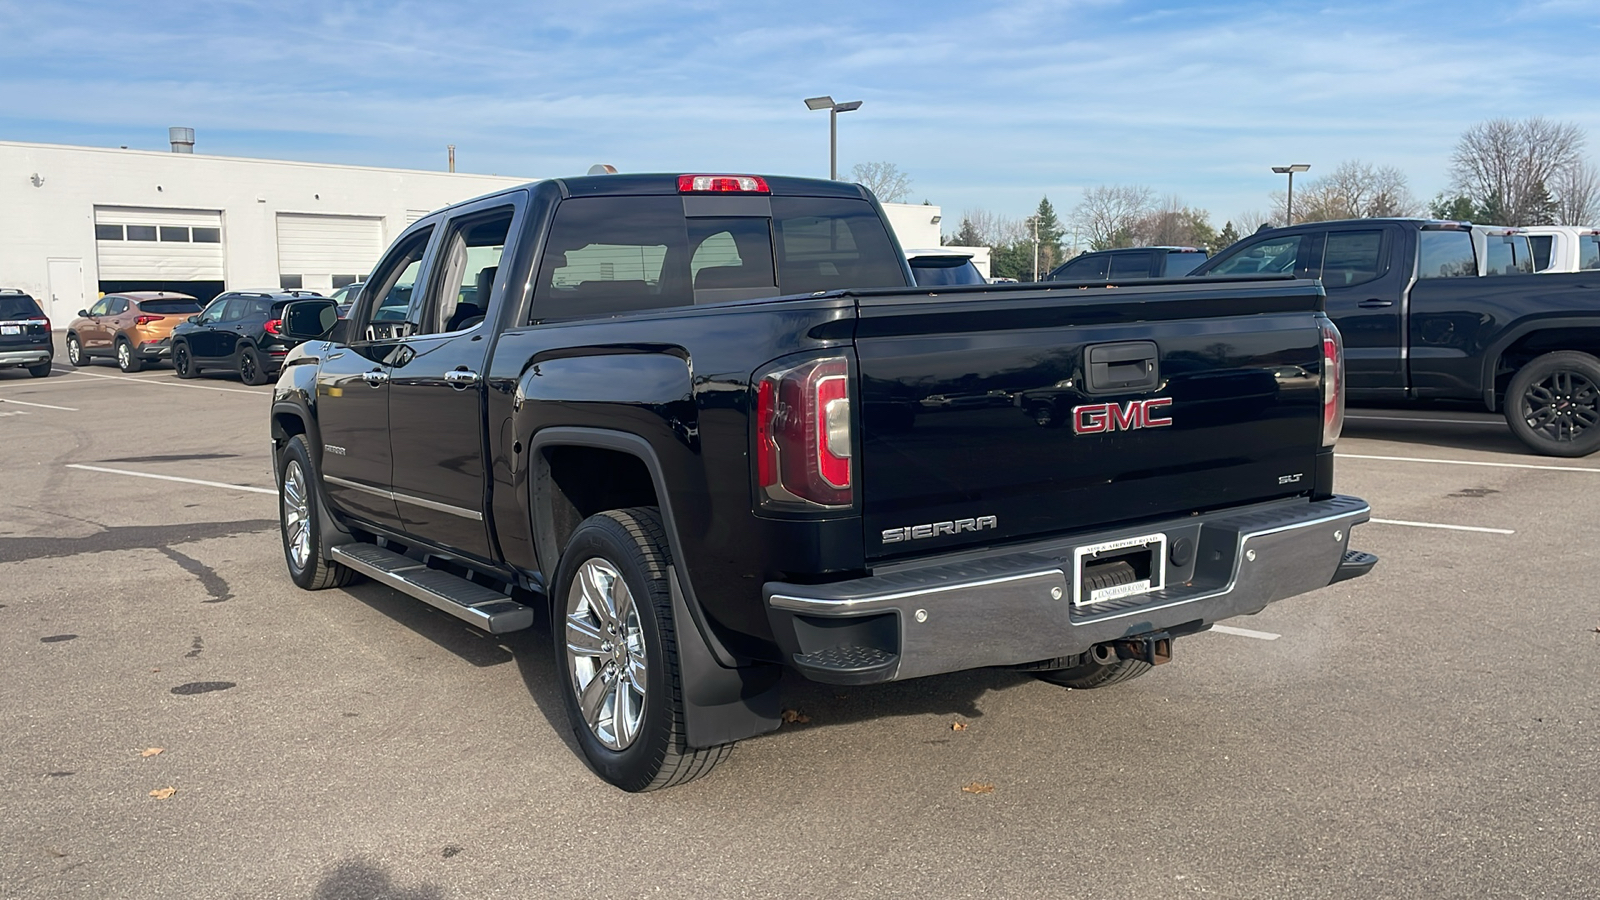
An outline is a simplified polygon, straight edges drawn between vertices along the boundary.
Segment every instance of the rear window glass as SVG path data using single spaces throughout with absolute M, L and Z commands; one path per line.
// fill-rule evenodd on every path
M 753 296 L 803 293 L 848 288 L 906 286 L 899 255 L 872 206 L 863 201 L 804 198 L 771 198 L 772 217 L 686 218 L 681 196 L 657 197 L 587 198 L 566 201 L 557 209 L 535 283 L 533 316 L 536 320 L 601 315 Z M 719 292 L 724 289 L 739 289 L 736 296 Z
M 10 320 L 25 319 L 41 317 L 43 313 L 37 304 L 30 296 L 0 296 L 0 320 Z
M 1463 230 L 1422 230 L 1420 234 L 1420 245 L 1417 278 L 1422 279 L 1460 277 L 1475 277 L 1477 273 L 1476 260 L 1470 233 Z
M 1579 269 L 1584 270 L 1593 270 L 1600 269 L 1600 235 L 1591 234 L 1579 236 Z
M 1534 272 L 1529 243 L 1525 235 L 1486 235 L 1487 246 L 1484 275 L 1497 275 L 1528 274 Z
M 187 299 L 157 299 L 140 302 L 141 311 L 152 314 L 170 315 L 177 314 L 191 314 L 199 312 L 203 307 L 199 300 Z
M 911 267 L 917 286 L 927 286 L 974 284 L 986 284 L 985 279 L 969 258 L 932 257 L 911 259 Z

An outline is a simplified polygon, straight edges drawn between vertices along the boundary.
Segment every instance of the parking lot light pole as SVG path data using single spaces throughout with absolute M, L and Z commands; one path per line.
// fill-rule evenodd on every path
M 1293 174 L 1309 171 L 1310 164 L 1294 164 L 1286 166 L 1275 166 L 1271 167 L 1274 174 L 1288 174 L 1288 188 L 1286 210 L 1286 227 L 1293 224 L 1292 210 L 1293 188 Z
M 812 110 L 819 110 L 826 109 L 830 111 L 830 178 L 838 181 L 837 154 L 837 115 L 842 112 L 858 110 L 864 101 L 853 101 L 841 103 L 836 103 L 830 95 L 821 97 L 809 98 L 804 101 L 808 108 Z

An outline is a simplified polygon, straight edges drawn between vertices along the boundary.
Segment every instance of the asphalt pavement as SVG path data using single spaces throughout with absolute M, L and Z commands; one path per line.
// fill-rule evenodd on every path
M 166 367 L 127 377 L 104 363 L 73 371 L 60 356 L 52 378 L 0 370 L 0 836 L 0 898 L 214 898 L 835 897 L 1586 898 L 1600 895 L 1600 559 L 1599 458 L 1566 460 L 1528 455 L 1496 416 L 1469 412 L 1351 410 L 1338 460 L 1338 489 L 1368 498 L 1378 521 L 1356 528 L 1352 545 L 1383 557 L 1376 571 L 1179 642 L 1172 664 L 1105 691 L 1068 691 L 1010 671 L 984 670 L 881 686 L 841 688 L 788 679 L 783 703 L 798 720 L 743 744 L 710 777 L 670 791 L 630 796 L 599 781 L 578 758 L 562 711 L 548 632 L 491 637 L 378 584 L 307 593 L 289 582 L 280 550 L 266 421 L 270 392 L 219 375 L 179 382 Z

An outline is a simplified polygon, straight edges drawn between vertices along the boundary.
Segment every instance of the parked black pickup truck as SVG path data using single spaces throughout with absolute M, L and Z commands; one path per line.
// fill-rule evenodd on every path
M 319 590 L 366 574 L 495 634 L 530 627 L 548 609 L 564 699 L 583 755 L 601 777 L 629 791 L 668 787 L 704 774 L 738 740 L 779 726 L 778 678 L 785 665 L 823 683 L 866 684 L 986 666 L 1020 667 L 1067 687 L 1095 687 L 1129 679 L 1170 658 L 1174 639 L 1369 570 L 1376 558 L 1350 549 L 1351 527 L 1369 519 L 1365 502 L 1333 493 L 1332 447 L 1342 424 L 1341 350 L 1316 282 L 1290 279 L 1161 282 L 1121 289 L 1029 285 L 917 287 L 875 201 L 857 185 L 776 177 L 615 175 L 539 182 L 439 211 L 411 225 L 382 259 L 345 320 L 323 299 L 287 306 L 284 333 L 308 340 L 290 353 L 271 405 L 286 560 L 297 585 Z M 1016 398 L 1042 391 L 1059 407 L 1063 425 L 1041 427 Z
M 1260 232 L 1236 244 L 1196 269 L 1193 276 L 1228 277 L 1267 272 L 1321 279 L 1327 294 L 1327 311 L 1345 340 L 1350 402 L 1388 403 L 1417 400 L 1463 400 L 1481 402 L 1489 411 L 1502 410 L 1512 431 L 1535 452 L 1557 456 L 1584 456 L 1600 447 L 1600 272 L 1533 274 L 1524 235 L 1456 222 L 1414 219 L 1365 219 L 1314 223 Z

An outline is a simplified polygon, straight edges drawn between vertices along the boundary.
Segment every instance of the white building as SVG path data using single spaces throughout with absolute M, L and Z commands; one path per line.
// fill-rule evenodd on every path
M 178 143 L 171 152 L 0 142 L 0 287 L 18 288 L 38 298 L 59 328 L 101 293 L 132 290 L 174 290 L 207 300 L 226 289 L 302 288 L 324 292 L 364 277 L 385 248 L 410 222 L 441 207 L 533 179 L 213 156 L 188 152 Z M 890 222 L 904 248 L 938 247 L 940 207 L 885 203 Z
M 365 275 L 386 246 L 408 223 L 437 208 L 531 179 L 209 156 L 198 154 L 0 142 L 0 286 L 19 288 L 42 300 L 52 321 L 61 327 L 100 293 L 121 290 L 176 290 L 208 299 L 225 289 L 300 287 L 324 292 Z

